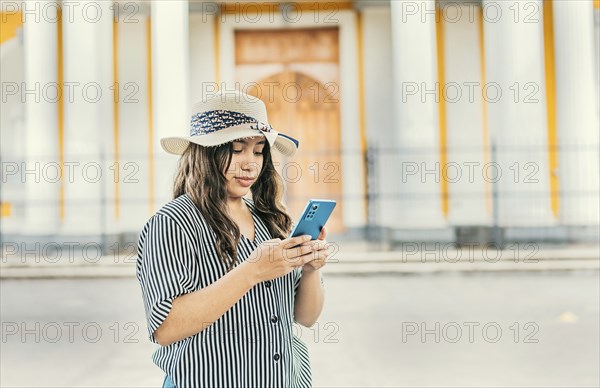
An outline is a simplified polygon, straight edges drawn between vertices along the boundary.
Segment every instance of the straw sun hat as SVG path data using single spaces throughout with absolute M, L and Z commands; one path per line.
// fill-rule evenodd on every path
M 184 152 L 190 142 L 204 146 L 215 146 L 238 139 L 260 135 L 264 136 L 272 148 L 287 156 L 294 156 L 299 144 L 298 140 L 274 130 L 268 122 L 265 104 L 260 99 L 237 91 L 225 91 L 193 104 L 189 136 L 181 137 L 167 137 L 160 140 L 162 148 L 168 153 L 180 155 Z

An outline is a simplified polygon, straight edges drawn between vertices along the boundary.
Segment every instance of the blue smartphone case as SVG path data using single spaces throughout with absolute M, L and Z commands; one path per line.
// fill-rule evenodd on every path
M 322 228 L 325 224 L 336 206 L 336 200 L 316 199 L 309 200 L 302 213 L 300 218 L 291 232 L 290 237 L 294 237 L 302 235 L 311 235 L 312 240 L 316 240 L 320 233 Z

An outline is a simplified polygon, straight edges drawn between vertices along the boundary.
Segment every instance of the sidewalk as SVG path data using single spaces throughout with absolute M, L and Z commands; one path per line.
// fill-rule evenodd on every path
M 454 244 L 438 244 L 431 247 L 425 247 L 418 244 L 405 244 L 402 250 L 389 251 L 380 249 L 372 250 L 377 246 L 363 242 L 344 242 L 332 247 L 328 263 L 323 269 L 324 275 L 400 274 L 463 273 L 487 272 L 526 271 L 600 271 L 600 247 L 596 245 L 582 245 L 543 247 L 533 244 L 514 244 L 503 250 L 481 249 L 474 247 L 457 248 Z M 4 255 L 0 263 L 0 279 L 53 278 L 112 278 L 135 277 L 136 256 L 133 251 L 126 254 L 88 257 L 82 252 L 55 252 L 46 256 L 29 253 L 23 257 Z

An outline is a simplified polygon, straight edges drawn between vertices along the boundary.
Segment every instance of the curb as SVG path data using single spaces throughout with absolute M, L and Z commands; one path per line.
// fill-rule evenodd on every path
M 330 263 L 323 268 L 323 275 L 381 275 L 398 274 L 402 275 L 419 274 L 462 273 L 532 272 L 567 271 L 600 271 L 600 260 L 596 258 L 572 259 L 540 259 L 536 262 L 515 262 L 511 260 L 502 260 L 495 262 L 487 262 L 483 260 L 475 260 L 471 262 L 427 262 L 394 260 L 378 258 L 369 261 L 345 260 Z M 0 279 L 44 279 L 109 278 L 136 278 L 135 264 L 114 264 L 33 265 L 26 266 L 4 265 L 0 266 Z

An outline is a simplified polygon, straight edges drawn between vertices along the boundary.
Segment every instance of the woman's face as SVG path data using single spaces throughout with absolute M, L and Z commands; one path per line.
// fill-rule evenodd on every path
M 227 190 L 229 198 L 238 198 L 246 195 L 256 180 L 261 171 L 263 163 L 263 150 L 266 139 L 262 136 L 256 136 L 251 138 L 240 139 L 233 142 L 233 152 L 230 166 L 225 173 L 227 181 Z

